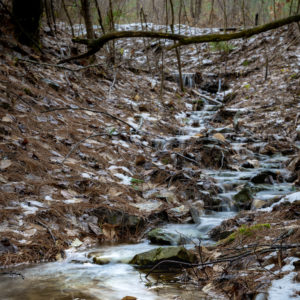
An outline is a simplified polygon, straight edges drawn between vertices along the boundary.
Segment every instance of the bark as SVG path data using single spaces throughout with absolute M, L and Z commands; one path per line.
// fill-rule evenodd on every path
M 100 50 L 106 43 L 112 40 L 127 38 L 141 38 L 139 37 L 162 39 L 167 39 L 177 41 L 179 42 L 167 49 L 170 50 L 180 46 L 200 43 L 215 42 L 227 41 L 242 38 L 248 38 L 255 35 L 290 24 L 294 22 L 300 22 L 300 15 L 296 15 L 275 21 L 259 26 L 243 30 L 238 32 L 225 34 L 212 34 L 195 36 L 189 37 L 182 35 L 162 32 L 158 32 L 152 31 L 153 32 L 143 31 L 127 31 L 113 32 L 106 34 L 95 40 L 73 39 L 73 42 L 75 42 L 87 45 L 91 48 L 89 51 L 79 56 L 73 57 L 60 61 L 60 63 L 64 63 L 75 59 L 79 59 L 88 57 L 94 54 Z
M 42 14 L 43 12 L 43 0 L 30 0 L 26 1 L 22 0 L 13 0 L 12 5 L 13 3 L 13 16 L 15 19 L 17 25 L 15 31 L 15 35 L 18 41 L 23 44 L 30 46 L 32 46 L 39 43 L 39 32 Z
M 82 14 L 83 15 L 86 27 L 87 34 L 87 38 L 89 39 L 93 39 L 94 37 L 94 32 L 93 28 L 92 17 L 90 7 L 90 0 L 81 0 L 81 4 Z

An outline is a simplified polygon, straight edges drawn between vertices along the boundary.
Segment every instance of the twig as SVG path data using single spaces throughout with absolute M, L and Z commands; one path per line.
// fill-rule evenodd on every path
M 109 101 L 111 97 L 111 93 L 116 81 L 117 73 L 115 70 L 114 78 L 112 83 L 109 89 L 108 99 Z
M 97 137 L 100 136 L 111 135 L 108 133 L 100 133 L 96 134 L 93 134 L 81 140 L 74 145 L 65 157 L 61 163 L 63 165 L 64 163 L 75 150 L 77 149 L 80 144 L 91 138 Z
M 82 107 L 73 108 L 69 107 L 64 107 L 60 108 L 50 109 L 48 110 L 40 112 L 43 113 L 47 113 L 56 111 L 71 110 L 78 111 L 83 110 L 92 112 L 97 113 L 99 113 L 110 117 L 115 120 L 119 121 L 124 124 L 128 126 L 134 130 L 134 131 L 138 131 L 137 130 L 135 127 L 119 118 L 113 115 L 103 111 L 95 110 Z
M 23 274 L 16 272 L 11 272 L 13 271 L 9 272 L 1 272 L 0 275 L 7 275 L 14 276 L 18 276 L 22 278 L 24 281 L 25 278 Z
M 177 152 L 172 152 L 175 154 L 178 156 L 179 156 L 191 162 L 192 162 L 197 165 L 200 166 L 200 164 L 195 160 L 185 156 Z
M 300 248 L 300 244 L 291 244 L 289 245 L 272 245 L 271 247 L 265 248 L 255 251 L 247 251 L 241 254 L 237 255 L 229 256 L 218 259 L 213 261 L 209 261 L 204 263 L 199 263 L 195 264 L 184 262 L 180 262 L 173 260 L 163 260 L 159 262 L 151 268 L 151 270 L 147 273 L 145 277 L 147 278 L 157 267 L 164 263 L 179 263 L 188 267 L 201 267 L 201 268 L 219 263 L 228 262 L 232 262 L 254 254 L 257 253 L 261 254 L 276 251 L 274 250 L 279 250 L 295 248 Z
M 54 243 L 55 244 L 56 244 L 56 240 L 53 234 L 52 233 L 51 229 L 46 225 L 40 221 L 38 220 L 36 220 L 36 223 L 47 229 L 47 230 L 49 233 Z

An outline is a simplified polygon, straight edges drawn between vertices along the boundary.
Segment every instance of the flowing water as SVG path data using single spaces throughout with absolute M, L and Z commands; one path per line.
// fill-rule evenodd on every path
M 143 275 L 132 266 L 127 264 L 134 255 L 158 247 L 145 241 L 138 244 L 128 244 L 105 246 L 82 251 L 68 250 L 66 260 L 51 263 L 47 263 L 19 268 L 11 271 L 22 273 L 25 278 L 11 274 L 1 275 L 0 289 L 1 293 L 0 299 L 11 300 L 22 299 L 26 300 L 45 299 L 88 299 L 119 300 L 126 296 L 133 296 L 140 300 L 155 299 L 175 299 L 177 295 L 185 299 L 208 299 L 194 286 L 180 286 L 176 284 L 162 284 L 158 283 L 150 287 Z M 203 244 L 213 243 L 209 239 L 208 234 L 209 230 L 218 225 L 224 220 L 230 218 L 235 214 L 231 196 L 236 192 L 236 187 L 249 181 L 252 176 L 265 169 L 283 172 L 282 164 L 286 158 L 279 156 L 270 157 L 262 155 L 256 158 L 260 161 L 260 167 L 255 169 L 246 169 L 242 171 L 216 170 L 202 170 L 204 174 L 215 179 L 221 191 L 218 196 L 221 200 L 222 212 L 209 211 L 202 215 L 200 224 L 170 224 L 163 226 L 168 232 L 179 233 L 190 238 L 190 240 L 196 242 L 201 238 Z M 177 117 L 183 119 L 188 117 L 188 121 L 180 136 L 155 141 L 155 144 L 164 149 L 176 140 L 179 144 L 185 143 L 204 128 L 209 126 L 207 121 L 215 115 L 216 106 L 207 104 L 202 111 L 191 111 L 180 115 Z M 291 186 L 285 183 L 273 185 L 263 184 L 257 197 L 262 200 L 267 200 L 276 196 L 286 194 L 291 191 Z M 96 253 L 102 257 L 109 259 L 110 263 L 105 265 L 93 264 L 91 256 Z M 231 146 L 238 152 L 243 149 L 243 142 L 237 142 Z M 191 126 L 195 119 L 199 124 L 197 128 Z M 192 244 L 186 246 L 192 247 Z

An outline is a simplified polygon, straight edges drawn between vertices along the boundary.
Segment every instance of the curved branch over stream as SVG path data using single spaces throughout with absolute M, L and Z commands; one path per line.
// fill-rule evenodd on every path
M 255 35 L 290 24 L 294 22 L 300 22 L 300 15 L 295 15 L 282 19 L 278 20 L 259 26 L 247 29 L 237 32 L 233 33 L 217 34 L 211 34 L 194 36 L 190 37 L 182 35 L 177 34 L 153 31 L 121 31 L 113 32 L 103 35 L 99 38 L 95 40 L 79 39 L 73 39 L 73 42 L 87 45 L 90 50 L 83 54 L 65 59 L 60 61 L 59 64 L 68 62 L 76 59 L 80 59 L 88 57 L 94 54 L 100 50 L 104 45 L 110 41 L 117 39 L 130 38 L 137 38 L 141 37 L 146 38 L 167 39 L 179 42 L 167 48 L 169 50 L 176 48 L 180 46 L 194 44 L 212 42 L 216 42 L 227 41 L 242 38 L 248 38 Z

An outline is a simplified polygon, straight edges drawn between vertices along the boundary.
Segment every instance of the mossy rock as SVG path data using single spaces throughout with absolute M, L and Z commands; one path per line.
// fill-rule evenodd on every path
M 142 253 L 135 255 L 133 259 L 129 263 L 145 268 L 153 266 L 160 262 L 164 260 L 169 260 L 181 262 L 192 263 L 196 263 L 197 259 L 196 255 L 182 246 L 178 247 L 169 247 L 161 248 L 163 247 L 158 248 Z M 164 263 L 157 267 L 160 268 L 165 268 L 169 266 L 181 268 L 180 264 L 168 263 Z
M 109 258 L 97 257 L 93 257 L 93 261 L 95 264 L 102 265 L 109 264 L 111 262 Z
M 251 184 L 245 184 L 243 188 L 236 194 L 233 197 L 234 202 L 237 208 L 240 209 L 250 209 L 254 194 L 255 194 L 256 190 Z

